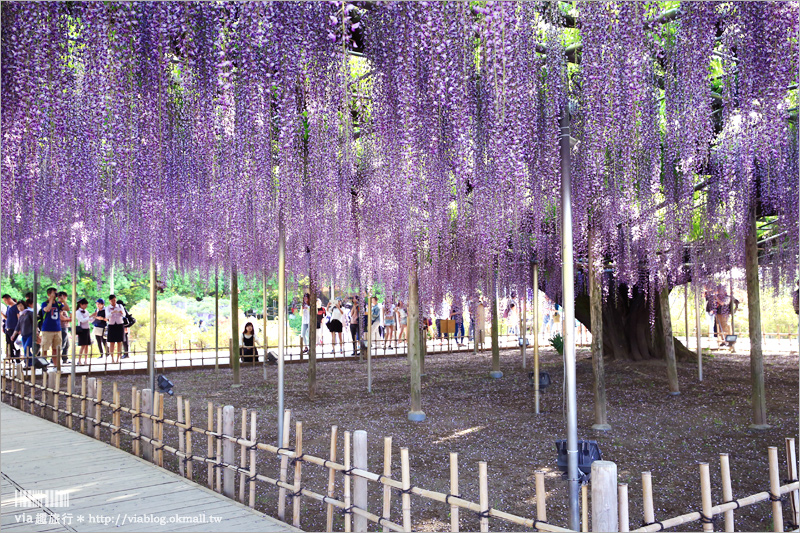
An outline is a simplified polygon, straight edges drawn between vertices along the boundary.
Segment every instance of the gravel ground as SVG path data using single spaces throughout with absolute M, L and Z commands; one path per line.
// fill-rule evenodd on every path
M 425 423 L 408 423 L 408 367 L 404 358 L 375 359 L 373 367 L 373 394 L 366 391 L 366 364 L 355 362 L 329 362 L 318 365 L 318 397 L 314 402 L 307 400 L 306 365 L 286 365 L 285 401 L 295 420 L 303 421 L 303 453 L 324 457 L 328 456 L 331 424 L 339 425 L 339 460 L 344 431 L 367 430 L 369 437 L 369 468 L 379 474 L 383 469 L 383 436 L 393 436 L 393 477 L 400 477 L 400 447 L 409 447 L 412 485 L 449 493 L 449 452 L 459 452 L 461 496 L 478 502 L 478 461 L 488 462 L 490 507 L 529 517 L 535 516 L 534 471 L 546 471 L 548 522 L 566 527 L 566 485 L 556 467 L 554 440 L 565 437 L 562 397 L 563 374 L 560 357 L 549 348 L 542 353 L 542 367 L 553 377 L 553 384 L 542 397 L 542 414 L 534 415 L 534 398 L 517 349 L 501 353 L 502 379 L 489 379 L 490 353 L 428 356 L 422 386 Z M 722 502 L 719 474 L 719 453 L 729 453 L 735 498 L 768 490 L 767 446 L 778 446 L 781 460 L 781 476 L 785 478 L 784 438 L 798 435 L 798 359 L 796 355 L 765 355 L 765 366 L 769 431 L 757 432 L 747 429 L 751 418 L 748 356 L 724 353 L 704 361 L 705 382 L 699 384 L 695 364 L 679 364 L 681 396 L 667 395 L 666 369 L 662 362 L 607 362 L 606 376 L 610 433 L 592 431 L 592 371 L 589 351 L 580 349 L 577 362 L 579 438 L 598 440 L 604 459 L 618 463 L 620 481 L 629 483 L 631 528 L 642 523 L 641 471 L 652 471 L 657 521 L 700 508 L 698 461 L 710 462 L 714 503 Z M 237 407 L 237 431 L 241 429 L 240 408 L 258 410 L 259 441 L 276 443 L 276 367 L 270 366 L 266 383 L 259 368 L 242 369 L 242 388 L 231 388 L 231 371 L 189 370 L 169 373 L 177 394 L 191 400 L 194 426 L 205 426 L 207 401 Z M 412 516 L 415 530 L 449 530 L 449 510 L 446 505 L 412 496 Z M 763 503 L 736 511 L 736 529 L 748 532 L 771 529 L 769 504 Z M 307 530 L 325 530 L 325 506 L 315 502 L 303 502 L 301 527 Z M 324 493 L 328 472 L 315 465 L 303 467 L 303 486 Z M 111 391 L 111 380 L 117 380 L 121 391 L 147 386 L 144 375 L 103 376 L 104 390 Z M 258 484 L 257 508 L 276 516 L 277 489 Z M 259 451 L 259 473 L 277 478 L 277 460 Z M 461 510 L 461 530 L 479 530 L 477 515 Z M 370 482 L 370 510 L 380 515 L 381 490 Z M 401 497 L 393 493 L 392 519 L 401 523 Z M 491 530 L 519 530 L 516 526 L 492 518 Z M 176 418 L 176 401 L 169 399 L 164 412 L 168 418 Z M 194 436 L 195 453 L 205 453 L 206 439 Z M 166 442 L 177 445 L 176 431 L 166 428 Z M 205 481 L 205 466 L 197 466 L 198 477 Z M 169 457 L 167 467 L 177 471 L 177 461 Z M 333 529 L 343 530 L 339 514 Z M 692 523 L 688 529 L 701 531 L 700 523 Z M 124 405 L 130 405 L 129 393 L 123 392 Z M 336 490 L 341 498 L 340 475 Z

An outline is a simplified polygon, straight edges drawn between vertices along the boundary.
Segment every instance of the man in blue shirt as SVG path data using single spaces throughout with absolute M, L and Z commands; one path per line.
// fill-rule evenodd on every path
M 2 299 L 7 308 L 3 315 L 5 320 L 4 331 L 7 344 L 7 356 L 14 358 L 18 358 L 19 354 L 11 338 L 17 325 L 18 319 L 18 313 L 17 302 L 7 294 L 3 294 Z
M 62 342 L 61 333 L 61 312 L 63 307 L 61 303 L 56 300 L 57 292 L 56 288 L 52 287 L 47 289 L 47 295 L 48 299 L 42 304 L 41 309 L 43 316 L 41 332 L 42 342 L 41 346 L 42 352 L 42 356 L 46 358 L 48 349 L 52 350 L 52 362 L 55 367 L 60 370 L 61 366 L 61 361 L 60 354 Z

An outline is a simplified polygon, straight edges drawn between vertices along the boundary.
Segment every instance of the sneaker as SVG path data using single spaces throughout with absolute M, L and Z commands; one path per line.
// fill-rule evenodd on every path
M 129 358 L 129 355 L 125 354 L 124 353 L 121 357 L 121 359 L 124 359 Z
M 67 363 L 69 360 L 70 359 L 66 356 L 62 356 L 62 363 Z

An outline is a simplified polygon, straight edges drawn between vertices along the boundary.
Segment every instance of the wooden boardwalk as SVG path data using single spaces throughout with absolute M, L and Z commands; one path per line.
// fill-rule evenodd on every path
M 258 532 L 301 531 L 107 444 L 0 403 L 0 462 L 2 477 L 1 529 L 16 533 L 56 531 L 101 532 L 109 531 Z M 69 501 L 60 500 L 66 493 Z

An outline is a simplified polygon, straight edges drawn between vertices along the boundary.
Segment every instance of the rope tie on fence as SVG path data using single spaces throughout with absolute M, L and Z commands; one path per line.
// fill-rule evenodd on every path
M 796 479 L 783 479 L 782 478 L 781 483 L 785 485 L 793 483 L 798 482 L 798 479 L 794 478 Z
M 346 475 L 351 475 L 355 468 L 354 466 L 350 466 L 350 467 L 342 471 L 343 474 Z
M 539 531 L 538 526 L 538 524 L 547 524 L 547 522 L 545 521 L 537 520 L 539 519 L 534 518 L 532 527 L 533 531 L 537 532 Z
M 700 522 L 704 524 L 713 524 L 717 521 L 718 517 L 713 515 L 711 517 L 707 516 L 701 511 L 699 512 L 700 516 Z M 663 530 L 663 525 L 662 528 Z
M 780 502 L 783 504 L 785 504 L 787 500 L 787 496 L 785 494 L 784 496 L 774 495 L 773 493 L 769 492 L 769 500 L 772 502 Z
M 407 494 L 411 495 L 412 494 L 414 489 L 418 487 L 412 485 L 407 489 L 400 489 L 400 493 L 403 494 Z
M 258 442 L 254 443 L 248 447 L 247 448 L 248 451 L 257 451 L 258 449 Z
M 729 501 L 723 502 L 723 505 L 732 503 L 736 505 L 737 506 L 733 509 L 735 510 L 740 508 L 741 506 L 738 500 L 731 500 Z
M 354 514 L 353 513 L 352 509 L 356 506 L 352 505 L 348 506 L 350 507 L 343 508 L 339 510 L 339 513 L 343 515 L 352 514 Z
M 293 452 L 294 450 L 294 448 L 288 447 L 279 447 L 276 451 L 276 455 L 280 455 L 282 450 Z
M 642 521 L 642 527 L 646 527 L 652 525 L 658 525 L 659 529 L 655 531 L 662 531 L 664 530 L 664 526 L 662 522 L 658 521 L 650 522 L 650 523 Z
M 477 512 L 478 517 L 482 519 L 485 518 L 489 519 L 492 509 L 490 506 L 487 510 L 483 511 Z
M 302 489 L 298 489 L 296 492 L 292 492 L 288 494 L 288 497 L 293 498 L 299 497 L 302 496 Z
M 114 414 L 122 411 L 122 409 L 121 407 L 117 407 L 112 410 L 112 414 Z
M 245 481 L 246 483 L 250 483 L 256 481 L 258 476 L 256 473 L 255 475 L 251 476 L 247 476 L 245 477 Z
M 301 454 L 301 455 L 291 459 L 290 461 L 290 465 L 295 466 L 298 461 L 302 462 L 305 455 L 306 454 Z
M 461 499 L 461 495 L 455 494 L 447 494 L 445 497 L 445 503 L 449 505 L 450 505 L 449 499 L 452 497 L 452 498 L 456 498 Z

